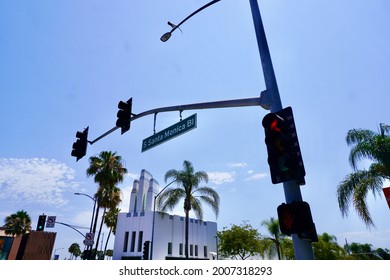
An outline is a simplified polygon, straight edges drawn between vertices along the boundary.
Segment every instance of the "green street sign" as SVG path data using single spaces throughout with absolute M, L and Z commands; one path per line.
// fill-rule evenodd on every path
M 193 129 L 197 127 L 197 121 L 196 114 L 193 115 L 155 134 L 143 140 L 142 145 L 142 152 L 146 151 L 156 146 L 174 138 Z

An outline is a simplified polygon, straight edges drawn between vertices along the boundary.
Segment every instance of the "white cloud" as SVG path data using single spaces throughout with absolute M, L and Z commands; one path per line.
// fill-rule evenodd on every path
M 232 168 L 238 168 L 236 167 L 243 168 L 247 166 L 247 163 L 243 162 L 239 162 L 237 163 L 229 163 L 228 166 Z
M 76 187 L 77 183 L 73 181 L 75 177 L 75 171 L 71 168 L 53 159 L 35 158 L 0 158 L 0 198 L 14 201 L 15 203 L 19 202 L 61 206 L 65 205 L 68 201 L 64 198 L 63 194 L 66 189 Z
M 225 183 L 233 182 L 235 179 L 235 172 L 208 172 L 209 181 L 214 184 L 217 185 L 219 185 Z
M 251 175 L 249 176 L 244 180 L 249 181 L 255 181 L 260 180 L 268 176 L 267 175 L 266 173 L 257 173 L 253 174 L 253 172 L 249 172 L 247 173 Z

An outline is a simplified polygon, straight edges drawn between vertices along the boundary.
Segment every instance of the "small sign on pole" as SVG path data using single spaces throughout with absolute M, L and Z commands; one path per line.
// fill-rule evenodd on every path
M 46 223 L 46 228 L 54 228 L 56 219 L 56 216 L 48 216 Z
M 86 233 L 84 243 L 83 241 L 84 245 L 88 246 L 92 246 L 94 243 L 94 234 L 92 233 Z

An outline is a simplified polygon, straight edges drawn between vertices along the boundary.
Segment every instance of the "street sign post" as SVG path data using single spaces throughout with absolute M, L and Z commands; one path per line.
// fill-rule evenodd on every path
M 197 127 L 197 115 L 195 114 L 157 133 L 143 140 L 142 145 L 142 152 L 146 151 L 156 146 L 174 138 L 193 129 Z

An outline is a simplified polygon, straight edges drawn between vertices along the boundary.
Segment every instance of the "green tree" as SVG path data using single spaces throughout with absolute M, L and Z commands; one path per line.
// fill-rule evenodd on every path
M 268 258 L 271 259 L 275 256 L 275 252 L 277 255 L 279 260 L 283 259 L 282 258 L 281 253 L 282 246 L 281 242 L 283 238 L 283 234 L 281 233 L 278 220 L 272 217 L 268 220 L 263 220 L 261 224 L 261 225 L 266 227 L 271 237 L 263 237 L 264 241 L 263 242 L 263 247 L 264 251 L 267 255 Z
M 252 228 L 253 227 L 245 222 L 239 226 L 237 225 L 232 225 L 230 229 L 224 227 L 223 230 L 217 233 L 218 241 L 218 250 L 220 257 L 227 258 L 244 260 L 252 256 L 254 256 L 260 253 L 260 248 L 261 244 L 260 239 L 260 235 L 256 229 Z
M 345 243 L 344 248 L 349 254 L 347 258 L 347 259 L 358 260 L 378 260 L 383 259 L 382 255 L 379 253 L 381 253 L 385 252 L 381 249 L 375 250 L 372 249 L 372 245 L 367 243 L 363 244 L 353 242 L 350 244 L 346 244 Z
M 189 247 L 188 241 L 189 237 L 189 214 L 192 209 L 195 213 L 196 217 L 200 220 L 203 220 L 203 211 L 201 203 L 203 202 L 210 206 L 214 213 L 218 216 L 219 210 L 219 196 L 216 191 L 209 187 L 198 187 L 203 180 L 206 184 L 208 181 L 208 176 L 206 172 L 201 171 L 195 172 L 192 163 L 186 160 L 185 160 L 183 164 L 184 169 L 179 171 L 174 169 L 168 170 L 165 175 L 165 182 L 172 180 L 177 184 L 178 188 L 171 188 L 166 190 L 158 197 L 157 204 L 158 209 L 163 212 L 167 210 L 171 210 L 178 204 L 180 200 L 184 199 L 185 225 L 185 254 L 186 258 L 189 258 L 188 246 Z
M 379 248 L 375 250 L 375 251 L 379 257 L 383 259 L 384 260 L 390 260 L 390 250 L 386 249 Z
M 108 258 L 108 259 L 112 259 L 113 253 L 113 251 L 114 250 L 110 249 L 105 251 L 106 255 Z
M 117 186 L 118 183 L 123 182 L 124 176 L 127 172 L 127 170 L 123 165 L 121 156 L 117 155 L 116 152 L 102 151 L 99 155 L 90 157 L 89 162 L 90 164 L 86 172 L 88 176 L 94 176 L 94 181 L 98 184 L 98 188 L 95 197 L 97 204 L 95 219 L 93 229 L 93 233 L 96 234 L 96 229 L 99 211 L 99 208 L 103 208 L 104 210 L 98 235 L 97 236 L 95 251 L 96 253 L 101 232 L 104 216 L 107 208 L 116 208 L 119 204 L 121 200 L 120 197 L 120 190 Z
M 354 172 L 347 175 L 345 179 L 339 184 L 337 192 L 339 207 L 343 216 L 346 217 L 348 214 L 350 204 L 352 204 L 358 215 L 368 227 L 374 226 L 372 218 L 369 212 L 368 206 L 366 201 L 368 193 L 372 192 L 374 196 L 382 194 L 382 188 L 384 180 L 390 179 L 390 138 L 389 136 L 390 126 L 380 123 L 379 134 L 367 129 L 353 129 L 348 132 L 346 137 L 346 141 L 348 145 L 352 146 L 349 157 L 349 160 Z M 357 170 L 357 162 L 362 159 L 370 159 L 372 163 L 367 170 Z
M 74 256 L 77 260 L 77 256 L 78 258 L 81 254 L 81 252 L 80 245 L 78 243 L 74 243 L 68 248 L 68 252 L 71 254 L 70 259 L 73 259 Z
M 327 233 L 323 233 L 323 234 L 318 236 L 318 242 L 313 243 L 313 249 L 315 257 L 315 259 L 320 260 L 336 260 L 345 259 L 346 253 L 344 249 L 338 245 L 336 237 Z
M 10 235 L 14 237 L 20 235 L 28 233 L 31 229 L 31 219 L 27 212 L 23 210 L 20 210 L 15 213 L 8 216 L 4 219 L 5 224 L 3 225 L 5 234 Z

